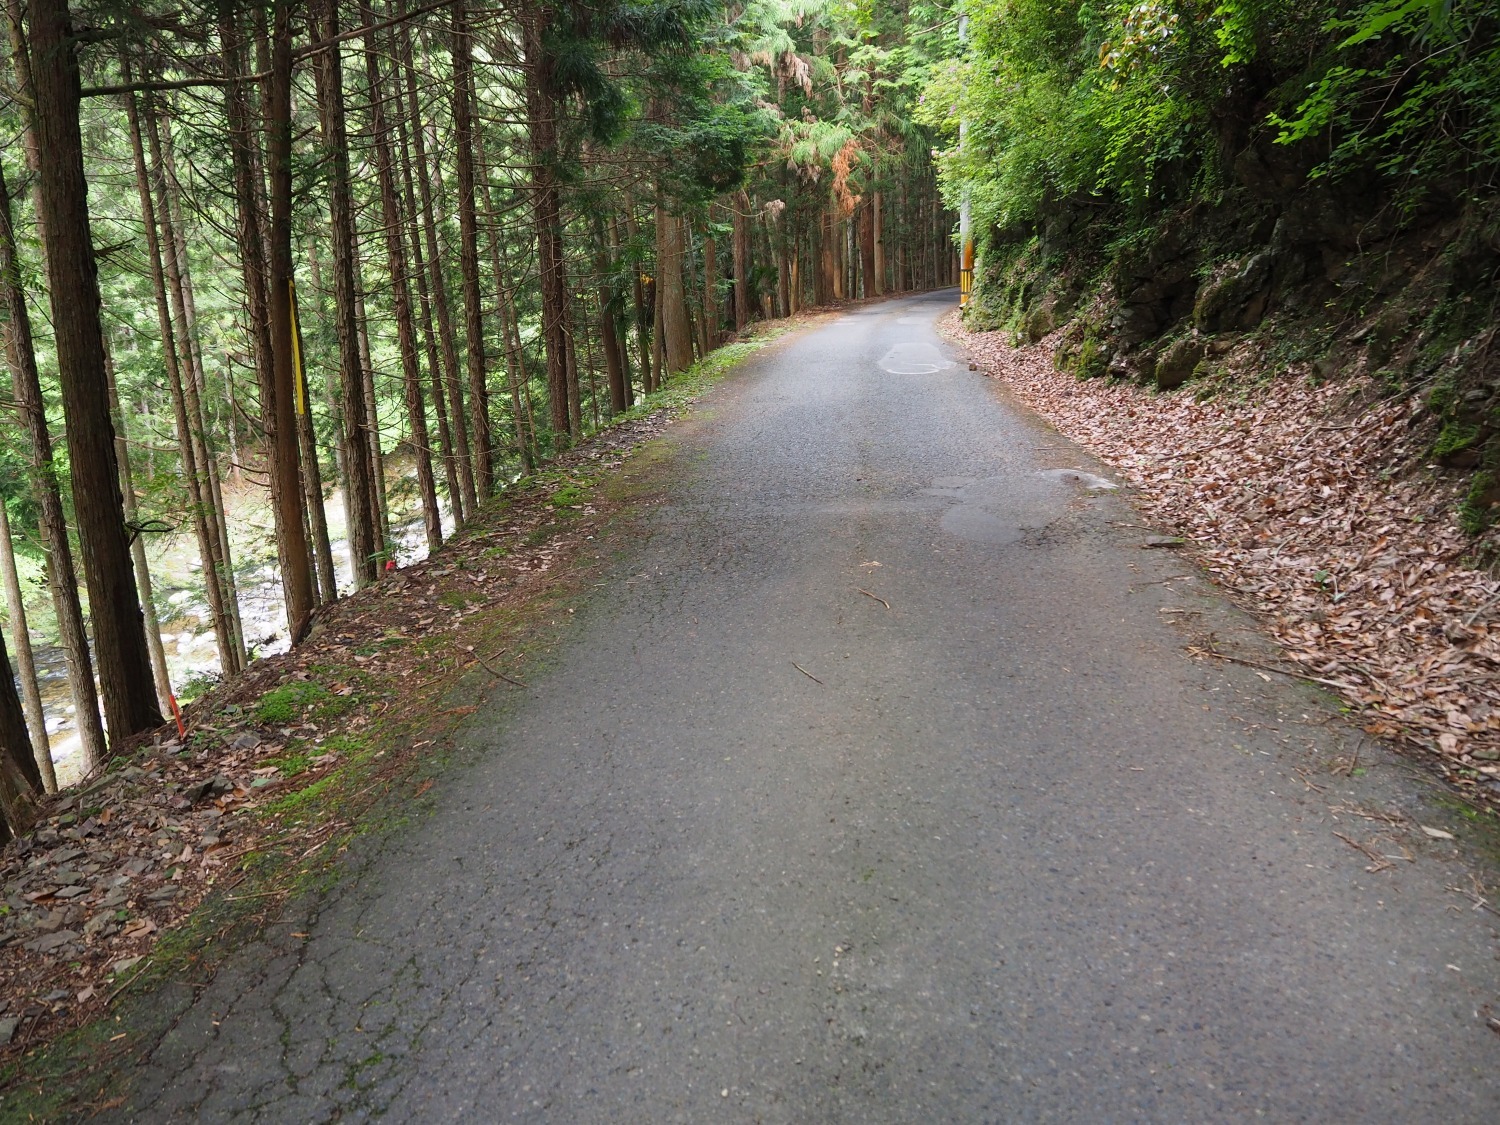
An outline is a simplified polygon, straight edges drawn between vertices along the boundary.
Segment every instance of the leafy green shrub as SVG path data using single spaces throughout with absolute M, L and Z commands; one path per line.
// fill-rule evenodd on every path
M 206 694 L 224 681 L 222 675 L 216 671 L 201 671 L 189 675 L 178 685 L 176 694 L 180 704 L 191 702 Z
M 1333 56 L 1310 93 L 1288 117 L 1273 116 L 1282 144 L 1331 135 L 1336 142 L 1327 158 L 1312 175 L 1338 175 L 1371 164 L 1403 180 L 1407 203 L 1416 203 L 1435 179 L 1455 173 L 1493 188 L 1500 171 L 1500 30 L 1491 0 L 1367 0 L 1351 12 L 1335 14 L 1324 29 L 1339 37 Z

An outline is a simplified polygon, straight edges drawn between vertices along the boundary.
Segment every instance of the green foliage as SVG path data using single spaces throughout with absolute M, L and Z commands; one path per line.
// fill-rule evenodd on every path
M 1228 181 L 1227 161 L 1259 135 L 1307 147 L 1314 176 L 1340 175 L 1371 167 L 1401 177 L 1407 202 L 1414 202 L 1443 177 L 1460 177 L 1472 190 L 1493 189 L 1500 166 L 1500 24 L 1486 0 L 1369 0 L 1352 6 L 1324 0 L 1298 4 L 1283 0 L 1149 0 L 1097 3 L 1080 0 L 982 0 L 970 6 L 970 45 L 929 71 L 917 116 L 943 134 L 942 183 L 951 203 L 967 191 L 980 229 L 1038 222 L 1061 207 L 1113 206 L 1141 216 L 1190 198 L 1213 198 Z
M 1226 83 L 1218 63 L 1223 50 L 1197 5 L 1156 1 L 1128 6 L 1034 0 L 992 0 L 973 9 L 971 50 L 932 78 L 923 94 L 922 119 L 944 131 L 950 142 L 941 164 L 950 200 L 965 186 L 970 190 L 978 222 L 1003 226 L 1036 220 L 1051 203 L 1075 198 L 1115 199 L 1134 206 L 1157 203 L 1217 173 L 1210 111 Z
M 180 704 L 184 705 L 193 701 L 220 685 L 223 681 L 222 675 L 216 671 L 205 671 L 189 675 L 178 685 L 176 694 Z
M 1500 169 L 1500 29 L 1491 4 L 1481 0 L 1368 0 L 1351 13 L 1329 19 L 1324 30 L 1340 37 L 1327 67 L 1292 114 L 1271 118 L 1280 129 L 1278 140 L 1287 144 L 1327 135 L 1332 149 L 1312 175 L 1342 175 L 1372 163 L 1381 170 L 1402 179 L 1405 202 L 1416 203 L 1427 193 L 1430 178 L 1460 175 L 1474 186 L 1493 188 Z

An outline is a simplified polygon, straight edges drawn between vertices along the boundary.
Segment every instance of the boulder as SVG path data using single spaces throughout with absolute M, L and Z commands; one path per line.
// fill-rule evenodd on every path
M 1188 336 L 1175 341 L 1163 351 L 1156 361 L 1154 372 L 1155 384 L 1159 390 L 1169 390 L 1177 388 L 1190 379 L 1207 352 L 1207 344 L 1198 336 Z
M 1269 251 L 1262 251 L 1222 271 L 1200 290 L 1193 311 L 1194 326 L 1201 332 L 1208 333 L 1255 328 L 1265 316 L 1271 293 L 1275 256 Z
M 1027 341 L 1033 343 L 1048 335 L 1057 328 L 1063 315 L 1059 310 L 1059 302 L 1054 295 L 1048 294 L 1026 315 L 1022 328 L 1023 333 Z

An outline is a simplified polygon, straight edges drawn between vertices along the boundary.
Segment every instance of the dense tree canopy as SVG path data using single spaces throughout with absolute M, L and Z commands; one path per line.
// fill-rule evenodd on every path
M 971 20 L 968 50 L 936 70 L 923 96 L 922 119 L 944 130 L 950 141 L 942 166 L 951 193 L 968 188 L 986 219 L 1002 224 L 1035 218 L 1051 203 L 1082 196 L 1150 207 L 1223 186 L 1231 176 L 1228 163 L 1256 136 L 1302 149 L 1315 175 L 1355 175 L 1372 166 L 1398 179 L 1412 203 L 1434 188 L 1493 189 L 1500 155 L 1500 43 L 1492 6 L 1468 0 L 1375 0 L 1357 5 L 1260 0 L 1149 0 L 1137 3 L 1052 3 L 1039 0 L 985 0 L 965 6 Z M 969 123 L 965 145 L 956 144 L 960 119 Z

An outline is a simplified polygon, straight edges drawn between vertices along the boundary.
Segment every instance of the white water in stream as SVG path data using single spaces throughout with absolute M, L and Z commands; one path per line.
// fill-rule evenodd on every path
M 162 640 L 174 692 L 191 680 L 217 676 L 221 668 L 206 601 L 201 588 L 195 586 L 157 593 L 158 616 L 163 623 Z M 82 776 L 81 746 L 62 651 L 57 647 L 37 644 L 34 651 L 39 686 L 53 760 L 60 785 L 72 784 Z M 246 643 L 252 658 L 284 652 L 288 646 L 279 566 L 273 562 L 239 574 L 239 605 Z M 424 559 L 429 553 L 421 516 L 391 529 L 398 567 L 404 567 Z M 330 541 L 340 597 L 349 593 L 353 587 L 347 540 L 342 534 Z M 335 513 L 342 525 L 342 500 L 337 490 L 326 503 L 333 537 Z M 237 541 L 262 532 L 260 528 L 235 527 L 231 516 L 231 537 Z M 439 501 L 446 534 L 452 525 L 446 505 Z M 189 567 L 196 573 L 202 573 L 196 558 Z M 186 627 L 168 630 L 166 623 Z

